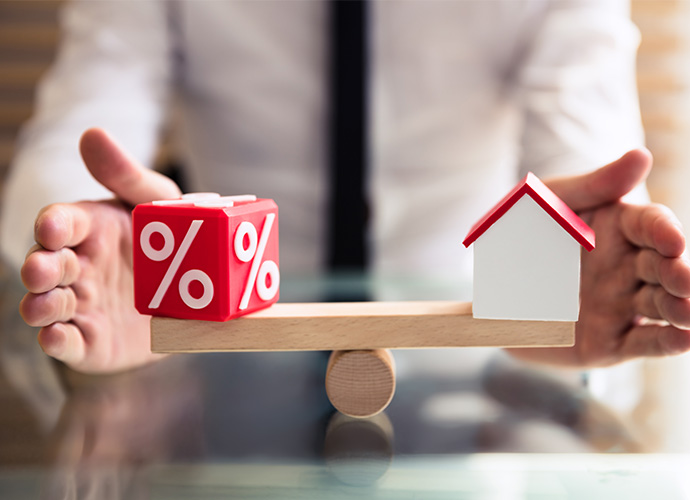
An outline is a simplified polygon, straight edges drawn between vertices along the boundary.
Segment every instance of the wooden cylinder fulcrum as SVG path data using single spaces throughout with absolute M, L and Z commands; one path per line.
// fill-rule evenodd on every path
M 340 412 L 353 417 L 365 418 L 378 414 L 386 408 L 392 399 L 394 394 L 396 384 L 394 359 L 389 349 L 376 349 L 374 350 L 341 350 L 333 351 L 330 357 L 326 374 L 326 390 L 329 398 L 334 407 Z

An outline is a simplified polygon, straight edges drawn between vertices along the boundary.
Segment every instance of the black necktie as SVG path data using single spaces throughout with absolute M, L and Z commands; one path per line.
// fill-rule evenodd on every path
M 331 98 L 330 157 L 331 177 L 330 188 L 329 253 L 328 260 L 329 268 L 334 271 L 356 271 L 366 269 L 367 251 L 365 237 L 367 211 L 364 184 L 368 160 L 367 55 L 368 49 L 367 0 L 330 0 L 330 51 L 330 92 Z

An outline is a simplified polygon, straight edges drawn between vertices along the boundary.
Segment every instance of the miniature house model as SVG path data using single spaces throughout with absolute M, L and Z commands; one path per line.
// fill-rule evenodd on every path
M 498 319 L 568 321 L 577 321 L 579 312 L 580 246 L 590 251 L 595 247 L 594 231 L 531 172 L 471 229 L 463 243 L 467 247 L 474 244 L 473 316 L 477 318 Z

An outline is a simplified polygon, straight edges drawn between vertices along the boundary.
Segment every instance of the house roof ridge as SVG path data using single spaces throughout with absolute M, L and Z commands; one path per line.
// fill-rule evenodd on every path
M 484 215 L 470 230 L 463 242 L 464 247 L 468 247 L 475 241 L 490 227 L 498 220 L 520 199 L 527 194 L 565 230 L 589 252 L 595 248 L 595 238 L 594 231 L 562 200 L 531 171 L 505 196 Z

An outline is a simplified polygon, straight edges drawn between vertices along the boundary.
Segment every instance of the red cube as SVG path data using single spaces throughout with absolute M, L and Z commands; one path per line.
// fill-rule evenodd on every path
M 252 195 L 222 197 L 211 193 L 185 194 L 180 200 L 164 200 L 136 206 L 133 212 L 133 254 L 135 307 L 142 314 L 201 320 L 224 321 L 270 306 L 278 300 L 279 281 L 278 208 L 272 199 L 257 199 Z

